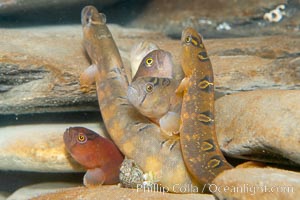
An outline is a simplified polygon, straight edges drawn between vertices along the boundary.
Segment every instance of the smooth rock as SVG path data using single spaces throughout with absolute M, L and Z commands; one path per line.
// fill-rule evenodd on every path
M 69 154 L 66 150 L 63 140 L 63 134 L 66 129 L 71 126 L 83 126 L 95 131 L 101 135 L 105 136 L 106 134 L 104 126 L 97 123 L 88 123 L 86 124 L 49 124 L 29 125 L 9 126 L 0 128 L 0 170 L 13 170 L 39 172 L 65 172 L 84 171 L 83 167 L 78 164 Z
M 79 79 L 80 75 L 90 64 L 81 45 L 82 35 L 81 27 L 77 25 L 63 26 L 49 26 L 29 28 L 9 29 L 0 29 L 0 114 L 12 114 L 62 112 L 77 111 L 99 111 L 95 89 L 89 93 L 80 92 Z M 278 35 L 278 36 L 226 39 L 204 40 L 214 69 L 216 90 L 220 96 L 246 90 L 267 89 L 300 89 L 300 67 L 299 63 L 300 37 L 294 36 Z M 133 45 L 145 40 L 156 43 L 160 48 L 171 52 L 176 67 L 175 71 L 179 72 L 178 79 L 182 76 L 180 66 L 180 41 L 170 39 L 159 33 L 138 29 L 128 29 L 113 25 L 108 25 L 115 39 L 130 78 L 131 71 L 128 58 Z
M 19 0 L 5 0 L 0 2 L 0 12 L 3 17 L 3 15 L 12 14 L 18 14 L 21 12 L 32 11 L 36 12 L 41 9 L 49 9 L 50 8 L 54 10 L 59 8 L 63 8 L 67 9 L 69 7 L 74 8 L 74 6 L 81 6 L 81 7 L 87 4 L 91 3 L 91 1 L 85 0 L 84 1 L 80 0 L 71 0 L 57 1 L 37 0 L 25 0 L 27 1 Z M 97 2 L 97 6 L 105 6 L 110 5 L 116 2 L 118 2 L 118 0 L 102 0 Z
M 99 110 L 95 91 L 87 94 L 80 91 L 79 80 L 80 75 L 90 64 L 86 56 L 81 43 L 82 37 L 82 30 L 80 25 L 70 26 L 57 26 L 51 27 L 47 26 L 40 28 L 0 29 L 1 38 L 0 39 L 0 114 L 15 114 L 34 113 L 55 112 L 62 111 L 66 112 L 73 111 L 92 111 Z M 165 37 L 161 34 L 138 29 L 123 29 L 118 26 L 111 25 L 110 28 L 118 44 L 121 42 L 117 39 L 121 39 L 122 46 L 119 46 L 127 72 L 131 76 L 131 70 L 129 64 L 129 49 L 135 40 L 140 41 L 144 38 L 155 40 Z M 125 52 L 123 45 L 127 48 Z
M 9 193 L 1 191 L 0 192 L 0 200 L 6 200 L 9 195 Z
M 234 168 L 236 169 L 227 170 L 222 173 L 214 179 L 213 183 L 207 187 L 218 199 L 223 200 L 233 200 L 237 199 L 242 200 L 254 200 L 258 199 L 271 200 L 295 200 L 299 198 L 300 194 L 300 173 L 283 170 L 272 168 Z
M 132 19 L 129 25 L 133 27 L 141 27 L 154 30 L 158 30 L 168 35 L 174 36 L 179 38 L 183 29 L 188 26 L 192 26 L 204 34 L 205 37 L 213 38 L 220 37 L 235 37 L 246 36 L 246 37 L 266 35 L 283 34 L 295 33 L 299 31 L 299 15 L 300 4 L 298 0 L 292 0 L 288 1 L 282 0 L 274 0 L 268 1 L 250 0 L 241 2 L 234 0 L 212 0 L 208 1 L 204 0 L 177 0 L 176 2 L 168 0 L 152 0 L 143 6 L 143 12 L 136 18 Z M 280 5 L 285 5 L 285 9 L 281 12 L 279 14 L 281 18 L 272 22 L 264 19 L 264 15 L 275 9 Z
M 51 193 L 58 192 L 66 188 L 75 187 L 80 185 L 74 183 L 54 182 L 50 182 L 48 183 L 43 183 L 26 186 L 21 188 L 16 191 L 6 199 L 9 200 L 27 200 L 40 195 Z
M 44 195 L 32 199 L 35 200 L 58 199 L 75 199 L 102 199 L 99 197 L 104 197 L 108 200 L 122 199 L 131 200 L 138 200 L 143 199 L 148 200 L 152 199 L 163 200 L 179 200 L 183 199 L 188 200 L 215 200 L 214 195 L 200 194 L 173 194 L 164 192 L 160 192 L 159 190 L 152 190 L 135 189 L 121 188 L 115 185 L 109 186 L 104 185 L 104 186 L 88 188 L 80 187 L 75 188 L 71 189 L 67 189 L 60 192 Z
M 216 130 L 219 143 L 222 150 L 225 154 L 231 157 L 286 164 L 300 165 L 300 94 L 300 90 L 259 90 L 248 92 L 241 92 L 236 94 L 225 96 L 217 100 L 215 108 L 216 112 Z

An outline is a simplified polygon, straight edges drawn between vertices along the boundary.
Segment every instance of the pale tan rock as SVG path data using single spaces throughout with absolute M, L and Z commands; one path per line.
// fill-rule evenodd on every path
M 294 200 L 299 198 L 300 194 L 300 175 L 299 173 L 283 170 L 272 168 L 234 168 L 236 169 L 227 170 L 217 176 L 211 185 L 207 185 L 207 188 L 219 199 L 233 200 L 237 199 L 242 200 L 255 200 L 259 199 L 270 200 Z
M 6 199 L 9 200 L 27 200 L 40 195 L 51 193 L 58 192 L 66 188 L 75 187 L 80 185 L 74 183 L 58 182 L 50 182 L 48 183 L 43 183 L 26 186 L 23 187 L 19 189 L 12 194 Z
M 300 90 L 258 90 L 249 92 L 242 92 L 235 94 L 222 97 L 216 101 L 216 130 L 219 143 L 222 150 L 225 154 L 232 157 L 265 161 L 279 163 L 291 163 L 300 165 L 300 102 Z
M 23 171 L 46 172 L 64 172 L 85 171 L 76 161 L 75 162 L 65 148 L 63 140 L 63 134 L 66 129 L 71 126 L 83 126 L 92 129 L 101 135 L 105 135 L 105 130 L 103 126 L 97 123 L 89 123 L 85 124 L 49 124 L 29 125 L 9 126 L 0 128 L 0 170 L 14 170 Z
M 6 29 L 0 28 L 0 89 L 1 93 L 0 98 L 0 113 L 4 114 L 16 114 L 67 111 L 92 111 L 99 110 L 95 91 L 87 94 L 80 91 L 79 80 L 80 75 L 90 64 L 86 56 L 81 43 L 82 39 L 82 30 L 80 25 L 70 25 L 68 26 L 63 26 L 36 28 Z M 156 40 L 164 37 L 164 35 L 139 29 L 124 29 L 115 25 L 109 25 L 110 28 L 117 42 L 125 64 L 127 73 L 131 75 L 131 70 L 129 64 L 129 50 L 134 42 L 140 41 L 144 38 Z
M 88 93 L 81 93 L 79 83 L 79 76 L 90 64 L 85 54 L 81 43 L 82 39 L 82 31 L 80 25 L 50 26 L 16 29 L 0 29 L 0 92 L 0 114 L 14 114 L 77 111 L 99 111 L 95 90 Z M 279 35 L 279 36 L 225 39 L 205 40 L 206 47 L 214 68 L 216 91 L 222 95 L 246 90 L 265 89 L 300 89 L 300 68 L 298 56 L 300 49 L 300 38 L 296 36 Z M 147 31 L 142 29 L 128 29 L 113 25 L 108 25 L 116 41 L 126 68 L 127 74 L 131 76 L 131 71 L 129 62 L 130 52 L 133 45 L 144 40 L 156 43 L 160 48 L 171 52 L 178 76 L 176 80 L 183 76 L 180 66 L 180 41 L 169 39 L 160 33 Z
M 58 199 L 70 199 L 74 200 L 78 199 L 101 199 L 103 198 L 108 200 L 123 199 L 138 200 L 143 199 L 148 200 L 152 199 L 163 200 L 179 200 L 183 199 L 188 200 L 216 200 L 212 195 L 202 194 L 174 194 L 163 192 L 158 191 L 160 190 L 154 190 L 150 191 L 141 189 L 135 189 L 121 188 L 115 185 L 112 186 L 103 186 L 91 188 L 78 187 L 76 188 L 63 190 L 63 191 L 51 194 L 43 195 L 32 199 L 35 200 Z
M 1 191 L 0 192 L 0 200 L 6 200 L 9 195 L 9 193 Z

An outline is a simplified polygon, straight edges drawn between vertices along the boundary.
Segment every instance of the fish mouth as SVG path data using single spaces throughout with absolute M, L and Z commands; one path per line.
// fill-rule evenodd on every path
M 63 138 L 65 145 L 68 150 L 70 150 L 73 145 L 74 145 L 73 142 L 74 144 L 73 140 L 73 136 L 72 131 L 71 132 L 72 127 L 68 128 L 67 128 L 64 133 Z
M 135 102 L 136 98 L 133 97 L 136 97 L 138 95 L 138 91 L 133 87 L 129 85 L 127 91 L 127 98 L 133 105 L 134 103 L 132 102 Z

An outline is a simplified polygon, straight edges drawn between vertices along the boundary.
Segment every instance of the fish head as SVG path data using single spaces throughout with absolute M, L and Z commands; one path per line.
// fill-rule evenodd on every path
M 158 119 L 168 112 L 170 108 L 170 99 L 173 92 L 174 94 L 174 85 L 172 79 L 165 78 L 149 77 L 142 77 L 132 82 L 128 88 L 128 92 L 127 94 L 129 102 L 142 114 L 147 117 L 153 119 Z

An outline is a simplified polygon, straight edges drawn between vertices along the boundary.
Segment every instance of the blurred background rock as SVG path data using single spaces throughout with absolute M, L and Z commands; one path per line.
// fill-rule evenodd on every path
M 179 38 L 183 28 L 187 26 L 193 26 L 207 38 L 216 38 L 244 36 L 255 36 L 275 34 L 298 34 L 299 30 L 300 12 L 299 13 L 300 4 L 299 0 L 271 0 L 267 1 L 253 0 L 212 0 L 208 1 L 204 0 L 180 0 L 176 1 L 168 0 L 99 0 L 90 1 L 86 0 L 82 1 L 76 0 L 52 1 L 40 0 L 29 0 L 25 1 L 17 0 L 2 0 L 0 3 L 0 26 L 5 27 L 12 27 L 42 25 L 57 24 L 80 24 L 80 11 L 86 5 L 90 4 L 95 6 L 107 15 L 108 23 L 113 23 L 128 27 L 144 28 L 162 32 L 167 35 L 175 38 Z M 276 9 L 278 5 L 284 5 L 278 14 L 280 16 L 275 16 L 274 11 L 270 17 L 275 19 L 275 20 L 264 18 L 265 14 L 270 13 Z

